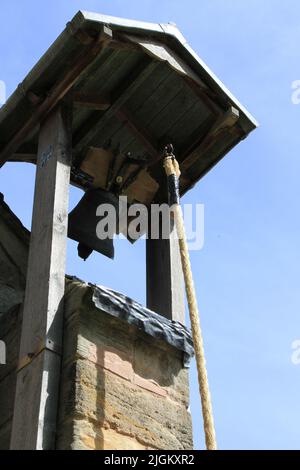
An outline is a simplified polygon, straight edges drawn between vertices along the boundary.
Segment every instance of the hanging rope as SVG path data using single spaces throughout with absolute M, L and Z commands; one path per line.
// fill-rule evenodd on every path
M 211 399 L 208 381 L 203 341 L 199 318 L 197 302 L 191 267 L 182 211 L 180 204 L 179 187 L 180 170 L 179 165 L 173 153 L 173 149 L 172 145 L 168 145 L 165 149 L 164 160 L 164 166 L 166 174 L 168 178 L 169 198 L 169 202 L 172 207 L 179 241 L 180 252 L 183 272 L 189 309 L 191 326 L 197 367 L 199 388 L 201 400 L 205 438 L 207 450 L 216 450 L 217 448 L 213 416 Z

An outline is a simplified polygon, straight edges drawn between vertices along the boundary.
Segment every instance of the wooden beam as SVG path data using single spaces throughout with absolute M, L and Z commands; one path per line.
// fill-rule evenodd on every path
M 26 290 L 24 303 L 19 365 L 18 369 L 11 443 L 11 450 L 45 450 L 54 448 L 61 359 L 66 250 L 70 172 L 72 157 L 70 114 L 60 105 L 48 117 L 42 125 L 40 132 L 30 247 L 28 265 Z
M 76 150 L 76 154 L 81 154 L 84 149 L 89 146 L 91 142 L 95 137 L 107 123 L 135 92 L 154 71 L 158 67 L 160 66 L 160 63 L 148 59 L 142 62 L 127 78 L 115 94 L 115 98 L 112 97 L 112 106 L 107 110 L 103 116 L 97 117 L 93 115 L 90 121 L 88 121 L 84 127 L 74 138 L 74 143 Z
M 110 48 L 117 50 L 122 50 L 132 52 L 139 52 L 141 51 L 141 47 L 132 43 L 126 42 L 121 38 L 119 34 L 115 34 L 114 39 L 110 44 Z
M 85 70 L 93 61 L 96 57 L 103 49 L 112 38 L 112 33 L 110 29 L 105 26 L 102 32 L 97 39 L 95 39 L 93 44 L 84 49 L 76 58 L 63 79 L 57 82 L 50 91 L 45 99 L 35 109 L 32 115 L 4 148 L 0 154 L 0 167 L 16 152 L 27 136 L 45 117 L 58 103 L 67 93 Z
M 223 133 L 227 133 L 231 129 L 233 128 L 239 119 L 239 111 L 231 105 L 228 110 L 213 123 L 209 131 L 197 144 L 192 147 L 187 146 L 185 154 L 182 158 L 183 160 L 181 167 L 182 172 L 183 172 L 196 161 L 199 156 L 209 149 Z
M 102 96 L 94 93 L 74 92 L 69 95 L 71 101 L 72 101 L 75 106 L 81 106 L 89 109 L 100 110 L 107 110 L 111 105 L 111 101 L 109 97 Z
M 29 103 L 35 106 L 41 104 L 44 98 L 45 97 L 40 96 L 33 92 L 34 91 L 29 90 L 26 94 L 27 100 L 28 98 Z
M 21 162 L 36 163 L 37 157 L 37 144 L 35 143 L 27 143 L 27 142 L 20 146 L 20 147 L 16 153 L 12 154 L 8 160 L 8 162 Z
M 157 145 L 154 138 L 148 134 L 148 132 L 143 128 L 141 126 L 136 120 L 132 114 L 124 107 L 123 107 L 118 110 L 116 114 L 117 118 L 121 121 L 146 148 L 151 157 L 155 159 L 159 157 L 159 152 L 157 148 Z
M 147 296 L 147 307 L 155 312 L 172 320 L 185 324 L 184 282 L 181 265 L 181 261 L 178 241 L 176 237 L 176 230 L 171 222 L 171 231 L 169 239 L 146 239 L 146 262 Z
M 214 115 L 218 117 L 222 115 L 222 109 L 218 103 L 219 99 L 218 95 L 211 90 L 210 88 L 206 87 L 205 89 L 203 88 L 196 82 L 191 78 L 187 76 L 183 78 L 187 84 L 200 99 L 204 102 L 207 107 L 212 113 Z
M 198 75 L 171 49 L 165 44 L 163 44 L 152 39 L 144 39 L 140 40 L 136 37 L 129 34 L 118 34 L 118 45 L 121 46 L 130 45 L 145 51 L 150 56 L 169 64 L 170 67 L 183 77 L 184 80 L 187 84 L 201 99 L 211 111 L 214 115 L 220 115 L 220 107 L 216 105 L 218 97 Z
M 33 153 L 14 153 L 8 160 L 8 162 L 14 163 L 18 162 L 23 163 L 36 163 L 37 155 Z
M 90 46 L 94 41 L 96 39 L 90 34 L 86 31 L 80 28 L 75 27 L 73 23 L 72 22 L 68 22 L 66 26 L 66 31 L 72 36 L 79 42 L 84 45 Z

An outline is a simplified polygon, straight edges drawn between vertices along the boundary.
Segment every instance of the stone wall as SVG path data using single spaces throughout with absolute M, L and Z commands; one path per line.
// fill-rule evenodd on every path
M 189 411 L 188 371 L 183 365 L 192 350 L 189 332 L 181 326 L 161 317 L 119 294 L 89 285 L 76 279 L 66 278 L 64 340 L 57 440 L 57 449 L 107 449 L 111 450 L 140 449 L 192 449 L 192 426 Z M 24 295 L 29 237 L 28 232 L 2 201 L 0 205 L 0 339 L 7 343 L 7 366 L 0 365 L 0 449 L 9 449 L 20 336 L 22 303 Z M 96 295 L 103 303 L 95 302 Z
M 16 370 L 18 359 L 21 325 L 21 305 L 23 300 L 26 278 L 27 259 L 29 243 L 29 232 L 23 227 L 21 223 L 10 210 L 3 200 L 3 196 L 0 193 L 0 340 L 4 341 L 6 348 L 6 353 L 7 365 L 0 365 L 0 450 L 9 448 L 16 380 Z
M 98 309 L 92 300 L 94 287 L 73 281 L 68 287 L 66 298 L 66 312 L 65 345 L 59 427 L 58 448 L 87 449 L 192 449 L 191 419 L 188 410 L 189 403 L 188 372 L 183 366 L 183 352 L 165 342 L 146 334 L 135 326 Z

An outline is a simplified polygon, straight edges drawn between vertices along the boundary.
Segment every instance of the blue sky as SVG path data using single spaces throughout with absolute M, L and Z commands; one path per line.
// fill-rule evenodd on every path
M 294 449 L 300 447 L 300 367 L 291 362 L 291 343 L 300 337 L 300 260 L 299 179 L 300 169 L 299 148 L 300 140 L 299 131 L 300 105 L 292 104 L 292 81 L 300 79 L 299 56 L 300 47 L 299 4 L 298 0 L 208 0 L 112 1 L 73 0 L 42 2 L 35 0 L 1 1 L 0 56 L 0 79 L 6 83 L 8 95 L 12 92 L 76 12 L 81 9 L 134 19 L 157 22 L 175 22 L 190 44 L 226 85 L 260 122 L 260 128 L 236 148 L 185 196 L 184 202 L 205 203 L 205 243 L 202 251 L 193 251 L 191 255 L 201 315 L 219 447 L 223 449 Z M 77 258 L 75 244 L 69 242 L 67 272 L 90 281 L 110 286 L 145 303 L 145 265 L 144 241 L 133 246 L 120 241 L 117 245 L 117 254 L 114 263 L 96 254 L 85 264 Z M 7 164 L 0 170 L 0 189 L 9 204 L 26 226 L 30 227 L 34 177 L 34 166 Z M 194 365 L 191 370 L 191 401 L 196 449 L 203 447 L 202 424 Z M 72 188 L 71 207 L 79 199 L 79 193 Z

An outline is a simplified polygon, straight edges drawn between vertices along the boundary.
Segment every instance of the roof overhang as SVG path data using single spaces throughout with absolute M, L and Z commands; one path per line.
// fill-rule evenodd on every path
M 147 162 L 147 172 L 159 186 L 163 175 L 160 161 L 162 146 L 170 140 L 173 144 L 182 169 L 181 192 L 185 192 L 208 171 L 231 149 L 247 136 L 257 125 L 255 120 L 218 79 L 190 47 L 175 25 L 169 24 L 154 24 L 116 18 L 80 11 L 76 15 L 0 110 L 0 165 L 8 161 L 36 162 L 39 124 L 62 99 L 72 101 L 74 105 L 73 124 L 73 141 L 74 165 L 88 173 L 95 180 L 104 171 L 99 163 L 99 172 L 95 166 L 95 161 L 99 161 L 99 153 L 109 152 L 113 155 L 130 152 L 133 157 Z M 91 159 L 91 149 L 95 149 L 97 157 Z

